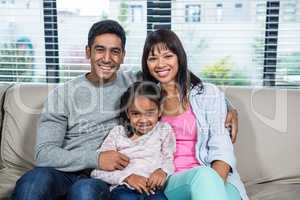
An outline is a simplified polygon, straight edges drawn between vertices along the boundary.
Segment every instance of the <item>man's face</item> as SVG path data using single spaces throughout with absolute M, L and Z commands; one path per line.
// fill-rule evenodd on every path
M 89 60 L 90 58 L 91 68 L 91 75 L 92 79 L 97 80 L 104 83 L 110 82 L 116 78 L 116 73 L 123 61 L 125 53 L 122 49 L 122 44 L 121 40 L 117 35 L 109 33 L 105 33 L 107 34 L 102 34 L 97 36 L 91 46 L 86 48 L 86 55 Z

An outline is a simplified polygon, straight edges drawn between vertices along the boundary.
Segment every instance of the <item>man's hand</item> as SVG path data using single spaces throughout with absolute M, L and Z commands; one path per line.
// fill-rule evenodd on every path
M 140 193 L 143 194 L 144 192 L 148 195 L 150 195 L 150 192 L 148 188 L 147 187 L 147 183 L 148 179 L 145 177 L 134 174 L 131 174 L 131 175 L 127 177 L 124 181 L 125 182 L 136 190 Z
M 225 182 L 226 182 L 230 169 L 231 169 L 229 165 L 226 163 L 222 161 L 218 160 L 214 161 L 213 160 L 212 167 L 220 176 L 223 180 Z
M 129 163 L 129 158 L 126 156 L 125 155 L 113 150 L 109 150 L 111 151 L 105 151 L 100 153 L 99 155 L 98 162 L 98 166 L 99 166 L 101 170 L 109 171 L 120 170 L 124 169 Z
M 238 130 L 238 114 L 236 109 L 232 109 L 228 111 L 225 122 L 225 127 L 230 129 L 231 130 L 230 134 L 232 142 L 233 143 L 237 142 L 236 141 Z
M 155 190 L 157 188 L 161 188 L 164 184 L 166 180 L 167 176 L 167 175 L 162 169 L 158 169 L 154 171 L 150 176 L 147 183 L 147 187 L 151 189 L 151 190 Z

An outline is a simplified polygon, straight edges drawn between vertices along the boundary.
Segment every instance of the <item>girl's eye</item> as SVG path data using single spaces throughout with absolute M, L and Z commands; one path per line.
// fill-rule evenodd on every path
M 132 112 L 131 115 L 133 116 L 137 116 L 141 113 L 136 112 Z
M 157 113 L 154 111 L 150 112 L 146 112 L 145 115 L 148 116 L 153 116 Z

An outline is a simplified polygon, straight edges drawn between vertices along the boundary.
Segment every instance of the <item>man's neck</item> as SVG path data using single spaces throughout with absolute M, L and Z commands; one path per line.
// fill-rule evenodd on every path
M 102 79 L 96 76 L 89 72 L 89 73 L 86 74 L 87 81 L 88 79 L 92 84 L 96 86 L 100 86 L 111 82 L 115 80 L 116 78 L 116 73 L 112 78 L 108 79 Z

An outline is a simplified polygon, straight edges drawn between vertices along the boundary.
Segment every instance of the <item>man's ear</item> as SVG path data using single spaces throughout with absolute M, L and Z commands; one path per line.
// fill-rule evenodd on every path
M 87 44 L 85 48 L 86 58 L 89 59 L 90 59 L 91 55 L 91 50 Z
M 122 53 L 121 64 L 123 64 L 126 52 L 125 49 L 124 49 Z

